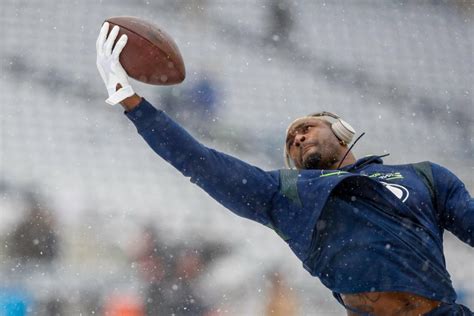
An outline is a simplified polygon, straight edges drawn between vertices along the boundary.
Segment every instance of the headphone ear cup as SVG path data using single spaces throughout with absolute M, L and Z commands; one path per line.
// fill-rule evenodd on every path
M 331 128 L 335 135 L 342 141 L 346 144 L 349 144 L 352 140 L 353 137 L 355 133 L 355 131 L 351 125 L 344 121 L 340 119 L 338 119 L 338 120 L 331 124 Z

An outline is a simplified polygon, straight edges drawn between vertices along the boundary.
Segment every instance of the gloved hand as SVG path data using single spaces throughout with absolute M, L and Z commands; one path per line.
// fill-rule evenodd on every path
M 122 66 L 119 61 L 119 55 L 126 44 L 128 39 L 126 35 L 122 35 L 112 50 L 113 45 L 119 32 L 119 27 L 115 25 L 107 38 L 109 23 L 105 22 L 101 29 L 96 43 L 97 57 L 96 63 L 100 74 L 106 86 L 109 96 L 109 98 L 105 101 L 109 104 L 114 105 L 135 94 L 135 93 L 128 80 L 128 75 Z M 117 89 L 118 83 L 121 87 L 118 91 Z

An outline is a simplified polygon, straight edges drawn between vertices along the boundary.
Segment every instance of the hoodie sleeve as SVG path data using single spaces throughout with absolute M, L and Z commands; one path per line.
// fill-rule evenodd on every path
M 139 106 L 126 114 L 136 127 L 138 132 L 155 152 L 181 172 L 184 176 L 189 177 L 190 181 L 198 185 L 217 201 L 238 215 L 267 225 L 269 221 L 269 213 L 272 206 L 272 200 L 279 190 L 279 179 L 278 172 L 266 172 L 254 166 L 248 164 L 238 159 L 202 145 L 185 130 L 162 111 L 154 108 L 150 103 L 143 99 Z
M 458 237 L 459 239 L 473 247 L 474 247 L 474 201 L 466 189 L 464 184 L 451 172 L 445 168 L 436 164 L 432 164 L 432 169 L 435 187 L 436 203 L 438 214 L 442 227 L 448 230 Z

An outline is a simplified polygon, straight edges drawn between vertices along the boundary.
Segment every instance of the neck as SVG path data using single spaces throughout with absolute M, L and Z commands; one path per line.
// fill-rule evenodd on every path
M 356 161 L 356 159 L 352 152 L 349 152 L 342 162 L 339 160 L 335 163 L 332 165 L 330 169 L 337 169 L 338 167 L 341 168 L 355 163 Z M 342 160 L 342 157 L 341 158 Z

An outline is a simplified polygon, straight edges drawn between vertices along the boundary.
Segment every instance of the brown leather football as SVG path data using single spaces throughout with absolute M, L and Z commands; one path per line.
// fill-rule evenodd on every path
M 185 78 L 185 68 L 181 54 L 177 46 L 169 35 L 155 25 L 140 18 L 129 16 L 122 16 L 118 17 L 112 17 L 105 20 L 110 23 L 109 32 L 116 25 L 120 26 L 120 30 L 117 41 L 123 33 L 128 36 L 128 40 L 120 55 L 120 61 L 129 76 L 137 80 L 148 84 L 157 85 L 170 85 L 182 82 Z

